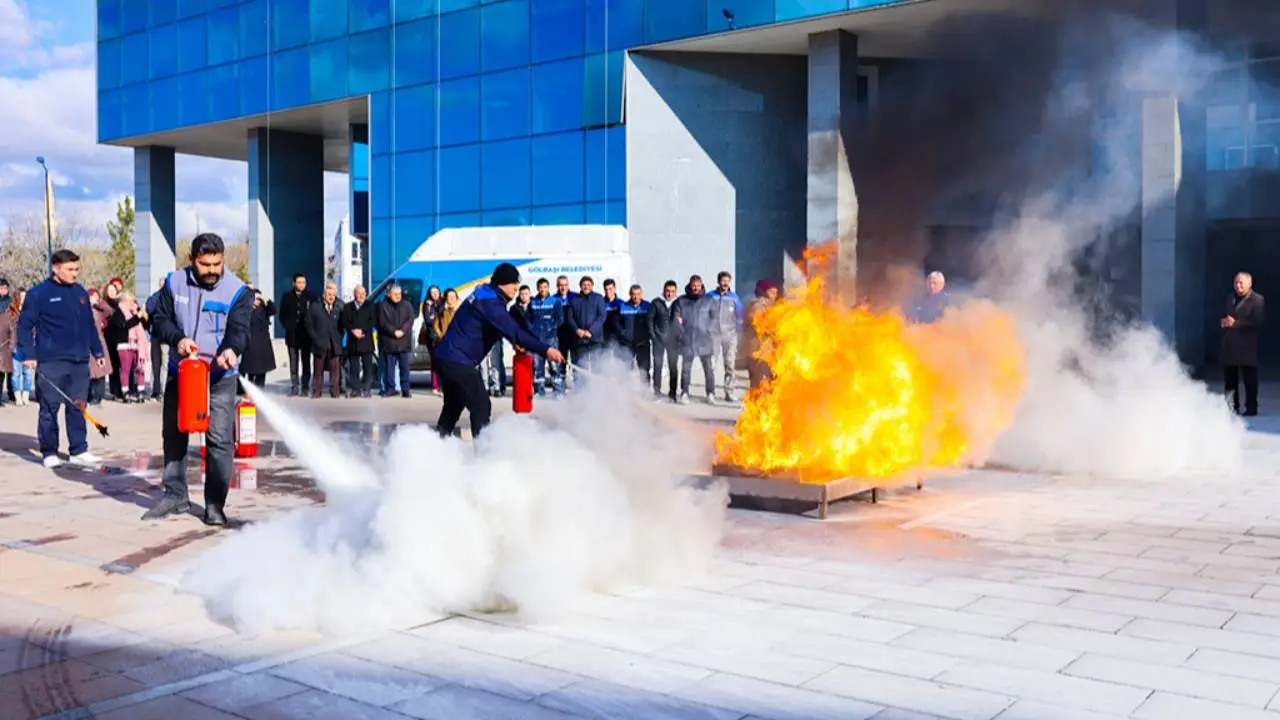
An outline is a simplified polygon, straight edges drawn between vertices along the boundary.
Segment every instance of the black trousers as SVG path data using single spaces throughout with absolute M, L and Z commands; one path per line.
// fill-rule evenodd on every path
M 119 372 L 120 366 L 120 360 L 117 346 L 113 343 L 106 348 L 112 371 L 108 376 L 108 383 L 111 395 L 117 399 L 121 399 L 124 395 L 124 389 L 121 384 Z
M 452 434 L 465 408 L 469 413 L 473 439 L 478 437 L 484 427 L 490 423 L 492 407 L 483 379 L 477 366 L 454 363 L 439 363 L 437 369 L 440 379 L 443 396 L 443 407 L 437 423 L 437 430 L 443 438 Z
M 351 393 L 370 394 L 377 377 L 377 364 L 375 355 L 372 351 L 347 354 L 348 373 L 347 386 Z
M 302 392 L 307 392 L 310 388 L 312 376 L 312 354 L 310 346 L 302 347 L 291 347 L 287 347 L 290 373 L 290 383 L 291 391 L 297 392 L 300 388 Z M 299 387 L 299 375 L 301 375 L 301 384 Z
M 1225 390 L 1235 411 L 1240 412 L 1239 385 L 1241 380 L 1243 380 L 1245 394 L 1244 411 L 1248 413 L 1256 413 L 1258 404 L 1258 366 L 1235 366 L 1229 365 L 1224 367 L 1224 380 Z
M 675 343 L 656 342 L 652 344 L 652 367 L 651 374 L 653 390 L 656 396 L 662 394 L 662 381 L 665 367 L 668 380 L 667 387 L 667 395 L 674 401 L 677 397 L 677 384 L 679 373 L 679 353 Z
M 150 357 L 153 380 L 151 391 L 151 395 L 153 399 L 162 399 L 164 381 L 166 378 L 166 366 L 164 362 L 164 344 L 153 338 L 150 344 Z
M 232 475 L 235 425 L 237 377 L 233 375 L 225 375 L 210 385 L 209 431 L 205 435 L 206 452 L 204 497 L 206 505 L 221 507 L 225 504 Z M 171 378 L 165 385 L 163 404 L 163 424 L 162 431 L 164 466 L 162 480 L 166 496 L 188 500 L 188 486 L 186 474 L 187 457 L 190 436 L 177 430 L 177 383 Z

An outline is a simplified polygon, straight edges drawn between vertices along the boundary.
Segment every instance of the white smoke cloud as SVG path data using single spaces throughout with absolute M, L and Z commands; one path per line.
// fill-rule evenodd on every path
M 250 388 L 262 413 L 311 472 L 327 497 L 327 505 L 296 510 L 245 528 L 202 557 L 181 583 L 184 590 L 204 598 L 210 616 L 248 633 L 293 628 L 348 633 L 403 627 L 420 622 L 432 613 L 515 607 L 528 617 L 545 618 L 567 610 L 585 593 L 633 584 L 681 580 L 706 566 L 721 536 L 727 498 L 722 487 L 699 491 L 678 483 L 683 473 L 708 464 L 709 443 L 651 422 L 649 415 L 628 411 L 630 384 L 611 375 L 564 402 L 544 407 L 538 418 L 502 415 L 474 446 L 455 439 L 442 440 L 426 425 L 399 428 L 374 462 L 342 450 L 342 443 Z

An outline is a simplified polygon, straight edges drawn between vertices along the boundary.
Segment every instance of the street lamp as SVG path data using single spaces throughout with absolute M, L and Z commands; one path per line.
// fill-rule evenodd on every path
M 43 168 L 45 180 L 44 193 L 47 246 L 47 252 L 48 272 L 52 276 L 52 242 L 53 224 L 49 180 L 49 170 L 43 155 L 36 158 L 37 163 Z

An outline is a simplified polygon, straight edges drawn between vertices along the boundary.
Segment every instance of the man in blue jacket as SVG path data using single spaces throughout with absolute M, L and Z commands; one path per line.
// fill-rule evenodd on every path
M 64 404 L 70 462 L 83 466 L 95 466 L 100 461 L 88 452 L 86 424 L 82 409 L 87 401 L 90 381 L 89 361 L 105 364 L 104 353 L 87 293 L 77 281 L 80 269 L 79 256 L 71 250 L 62 249 L 52 254 L 52 276 L 29 290 L 19 318 L 15 359 L 37 372 L 37 378 L 43 385 L 39 394 L 38 439 L 44 467 L 53 469 L 63 464 L 57 454 L 59 435 L 57 412 Z M 68 403 L 62 393 L 70 397 L 76 404 Z
M 564 362 L 561 353 L 531 333 L 514 320 L 508 312 L 507 305 L 516 294 L 519 284 L 519 272 L 512 264 L 502 263 L 495 268 L 488 284 L 480 286 L 462 303 L 435 351 L 443 395 L 443 406 L 436 429 L 443 438 L 453 433 L 463 409 L 468 410 L 473 438 L 477 438 L 491 418 L 491 402 L 478 369 L 494 344 L 505 338 L 519 349 L 527 350 L 554 362 Z
M 531 301 L 526 316 L 526 320 L 532 333 L 549 346 L 558 348 L 560 331 L 565 321 L 565 304 L 559 297 L 551 294 L 549 281 L 545 278 L 541 278 L 536 282 L 537 294 Z M 543 396 L 546 388 L 545 373 L 548 364 L 542 356 L 535 357 L 534 374 L 535 394 Z M 549 367 L 553 392 L 558 396 L 563 394 L 565 389 L 565 380 L 564 365 L 552 363 Z
M 569 349 L 572 363 L 588 370 L 592 369 L 593 357 L 603 346 L 605 337 L 604 331 L 608 310 L 604 297 L 593 292 L 594 282 L 590 276 L 583 276 L 580 281 L 580 293 L 571 296 L 567 315 L 567 322 L 572 333 L 572 344 Z M 575 388 L 581 384 L 580 378 L 575 378 Z

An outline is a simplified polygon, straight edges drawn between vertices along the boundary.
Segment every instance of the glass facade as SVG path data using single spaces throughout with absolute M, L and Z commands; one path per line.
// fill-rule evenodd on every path
M 367 197 L 370 220 L 370 271 L 373 278 L 385 277 L 431 234 L 441 228 L 486 225 L 625 223 L 625 137 L 622 125 L 624 51 L 637 46 L 892 3 L 896 0 L 98 0 L 98 135 L 102 142 L 355 97 L 369 97 L 367 142 L 352 143 L 369 157 L 352 170 L 352 198 Z
M 1280 47 L 1275 44 L 1261 44 L 1250 47 L 1237 48 L 1234 60 L 1216 73 L 1205 90 L 1208 109 L 1207 163 L 1210 170 L 1236 170 L 1246 168 L 1280 169 Z

